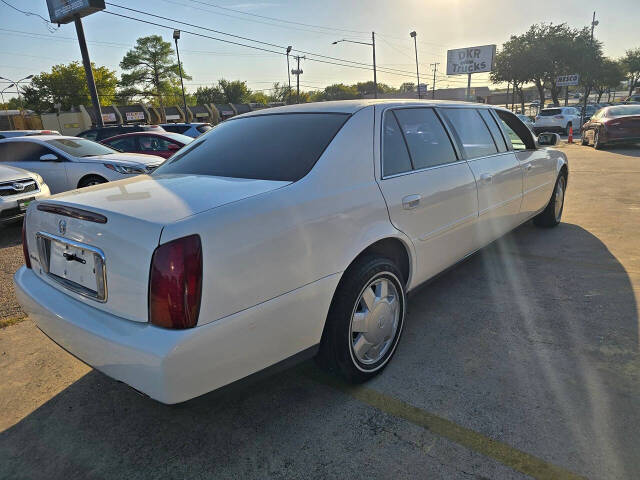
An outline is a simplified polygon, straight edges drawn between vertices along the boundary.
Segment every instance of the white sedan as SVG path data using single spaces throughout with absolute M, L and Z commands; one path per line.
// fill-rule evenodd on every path
M 379 373 L 393 356 L 403 330 L 407 292 L 531 218 L 538 226 L 553 227 L 560 222 L 569 172 L 564 153 L 539 144 L 555 145 L 556 134 L 534 135 L 512 112 L 468 103 L 360 100 L 286 106 L 242 115 L 221 123 L 172 157 L 152 174 L 68 193 L 30 205 L 25 223 L 25 265 L 15 275 L 16 292 L 25 310 L 47 336 L 90 365 L 166 404 L 184 401 L 290 359 L 317 354 L 320 362 L 352 381 L 363 381 Z
M 52 193 L 56 193 L 106 182 L 123 179 L 133 175 L 149 173 L 163 162 L 163 158 L 151 155 L 122 153 L 93 141 L 76 137 L 53 135 L 40 135 L 34 136 L 9 138 L 0 140 L 0 164 L 13 166 L 37 173 L 43 177 Z

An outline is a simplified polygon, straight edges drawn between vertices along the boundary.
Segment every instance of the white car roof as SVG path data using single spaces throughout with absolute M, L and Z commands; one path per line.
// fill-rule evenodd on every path
M 373 105 L 390 106 L 456 106 L 485 107 L 501 108 L 500 107 L 485 104 L 457 101 L 435 100 L 393 99 L 359 99 L 355 100 L 349 100 L 318 102 L 291 105 L 262 109 L 246 113 L 233 118 L 249 116 L 288 113 L 341 113 L 352 114 L 363 108 Z
M 86 140 L 79 137 L 59 135 L 37 135 L 33 136 L 15 137 L 4 139 L 0 139 L 0 142 L 23 142 L 25 141 L 39 143 L 49 140 L 71 139 L 76 140 Z

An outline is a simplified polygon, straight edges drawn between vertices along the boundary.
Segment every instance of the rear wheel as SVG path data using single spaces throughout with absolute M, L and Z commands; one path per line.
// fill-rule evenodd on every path
M 560 222 L 563 211 L 566 186 L 566 175 L 563 171 L 558 177 L 550 200 L 546 208 L 533 219 L 535 225 L 540 227 L 549 228 L 557 226 Z
M 362 382 L 378 374 L 387 364 L 393 355 L 401 335 L 405 314 L 405 291 L 402 276 L 394 262 L 386 258 L 374 256 L 365 256 L 347 270 L 338 287 L 331 305 L 320 347 L 318 362 L 324 367 L 337 372 L 349 381 L 356 383 Z
M 81 179 L 78 184 L 78 188 L 82 188 L 94 185 L 103 184 L 101 183 L 105 183 L 108 181 L 106 179 L 97 175 L 91 175 Z
M 568 135 L 569 135 L 570 131 L 572 127 L 572 122 L 570 122 L 566 125 L 565 130 L 565 134 Z

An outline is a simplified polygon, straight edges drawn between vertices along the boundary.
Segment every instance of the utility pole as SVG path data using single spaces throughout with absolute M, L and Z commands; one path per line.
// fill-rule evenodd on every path
M 76 15 L 74 20 L 78 39 L 89 90 L 93 106 L 96 113 L 97 126 L 102 129 L 104 125 L 101 108 L 89 57 L 85 36 L 80 16 Z
M 417 85 L 418 99 L 421 99 L 420 87 L 419 72 L 419 67 L 417 49 L 417 42 L 416 38 L 417 34 L 416 31 L 411 31 L 410 35 L 414 40 L 415 53 L 416 63 Z
M 437 68 L 440 63 L 441 62 L 436 62 L 429 65 L 433 68 L 433 76 L 432 95 L 432 99 L 435 99 L 435 92 L 436 80 L 436 76 Z
M 180 37 L 180 30 L 174 30 L 173 37 L 175 42 L 177 58 L 179 66 L 179 70 L 182 90 L 183 104 L 184 108 L 185 122 L 189 123 L 188 113 L 189 113 L 187 109 L 186 98 L 183 80 L 183 74 L 179 54 L 178 44 L 178 40 Z
M 290 69 L 289 56 L 292 49 L 292 46 L 288 46 L 286 50 L 287 63 L 288 83 L 287 101 L 284 103 L 290 103 L 291 91 L 291 86 Z
M 506 97 L 505 108 L 509 109 L 508 108 L 508 102 L 510 86 L 510 82 L 508 82 L 507 85 Z
M 586 109 L 587 102 L 590 91 L 590 81 L 585 85 L 585 89 L 583 101 L 583 106 L 581 116 L 581 120 L 580 129 L 582 129 L 582 125 L 584 125 L 584 120 Z M 593 54 L 592 48 L 593 46 L 594 28 L 600 23 L 595 19 L 596 13 L 594 10 L 591 24 L 590 45 L 591 49 L 590 54 Z
M 294 58 L 296 59 L 297 63 L 297 69 L 291 71 L 292 74 L 296 75 L 297 91 L 297 99 L 296 103 L 299 103 L 300 99 L 300 84 L 299 79 L 300 81 L 300 76 L 303 72 L 304 71 L 300 69 L 300 60 L 302 59 L 306 59 L 306 56 L 295 56 Z

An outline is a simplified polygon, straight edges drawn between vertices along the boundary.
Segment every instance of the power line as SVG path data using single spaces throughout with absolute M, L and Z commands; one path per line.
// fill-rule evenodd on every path
M 343 62 L 350 62 L 355 64 L 339 63 L 318 58 L 307 58 L 307 60 L 322 63 L 365 70 L 372 70 L 372 65 L 346 60 L 334 57 L 323 56 L 312 52 L 307 52 L 300 50 L 296 51 L 324 58 L 334 59 Z M 286 53 L 257 46 L 211 36 L 196 32 L 181 29 L 182 32 L 193 35 L 235 45 L 280 55 L 286 55 Z M 107 10 L 103 10 L 100 12 L 156 26 L 173 30 L 174 26 L 166 25 L 139 18 L 117 13 Z M 390 69 L 381 70 L 377 69 L 383 73 L 409 77 L 413 78 L 413 74 L 402 73 L 393 71 L 389 71 Z M 357 64 L 366 65 L 361 67 Z M 195 27 L 206 29 L 205 27 Z M 170 21 L 174 20 L 166 18 Z
M 18 8 L 4 0 L 0 0 L 3 3 L 14 10 L 27 16 L 33 16 L 37 17 L 43 21 L 47 27 L 50 32 L 54 32 L 59 28 L 52 25 L 51 22 L 41 15 L 37 13 L 29 11 L 22 10 Z
M 209 28 L 159 15 L 146 12 L 132 8 L 123 6 L 109 2 L 105 2 L 109 5 L 126 10 L 160 19 L 174 22 L 211 32 L 259 44 L 282 49 L 286 49 L 285 46 L 254 39 Z M 372 67 L 370 64 L 366 63 L 349 60 L 337 57 L 328 56 L 293 48 L 293 51 L 321 58 L 370 67 Z M 397 72 L 413 76 L 413 73 L 405 70 L 390 68 L 385 68 L 386 73 Z M 119 14 L 105 10 L 104 13 L 108 13 L 148 23 L 155 24 L 144 20 Z M 252 48 L 246 45 L 242 45 L 248 47 Z M 222 39 L 216 39 L 222 41 Z

